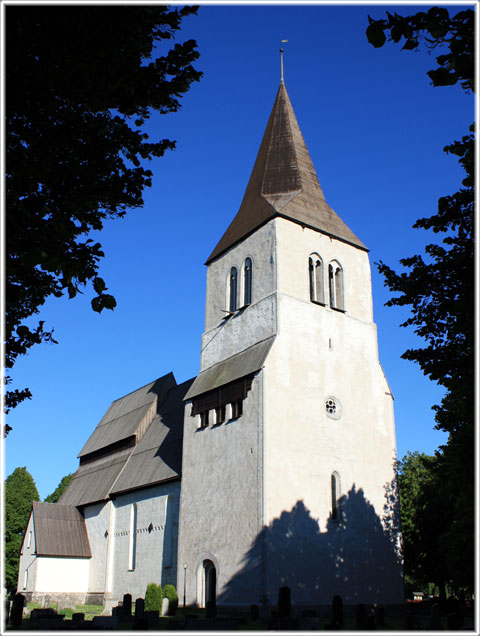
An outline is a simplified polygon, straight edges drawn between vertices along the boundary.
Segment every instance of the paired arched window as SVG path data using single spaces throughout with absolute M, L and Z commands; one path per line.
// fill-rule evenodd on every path
M 229 292 L 230 290 L 229 299 L 229 312 L 235 312 L 237 308 L 237 267 L 232 267 L 230 271 L 230 279 L 229 286 L 230 284 Z
M 309 257 L 308 265 L 309 271 L 309 280 L 310 300 L 315 303 L 325 305 L 325 301 L 324 268 L 323 261 L 317 253 L 312 253 Z M 329 304 L 331 308 L 343 311 L 345 310 L 344 301 L 344 287 L 343 270 L 339 262 L 333 259 L 328 266 L 328 282 Z
M 331 475 L 331 519 L 337 521 L 341 520 L 341 509 L 340 502 L 341 494 L 340 481 L 340 477 L 337 472 L 333 472 Z
M 309 256 L 309 276 L 310 296 L 310 300 L 315 303 L 324 304 L 324 285 L 323 262 L 319 255 L 314 253 Z
M 253 267 L 251 258 L 247 257 L 245 260 L 239 276 L 238 271 L 236 266 L 232 266 L 228 278 L 227 297 L 228 311 L 232 313 L 236 312 L 241 306 L 245 307 L 251 304 L 252 300 L 252 273 Z
M 331 261 L 328 267 L 329 290 L 330 302 L 330 308 L 337 309 L 344 311 L 344 288 L 343 269 L 337 261 Z

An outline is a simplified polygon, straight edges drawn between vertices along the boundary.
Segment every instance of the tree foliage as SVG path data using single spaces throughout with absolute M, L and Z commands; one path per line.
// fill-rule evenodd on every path
M 411 16 L 403 16 L 387 12 L 387 20 L 374 20 L 369 17 L 369 25 L 366 32 L 369 42 L 377 48 L 382 47 L 387 40 L 396 43 L 402 42 L 402 50 L 408 50 L 417 49 L 422 42 L 430 51 L 441 47 L 446 51 L 435 58 L 438 68 L 430 70 L 427 74 L 435 86 L 453 85 L 459 82 L 464 89 L 474 90 L 474 61 L 475 51 L 473 35 L 474 27 L 474 10 L 468 9 L 460 12 L 452 17 L 446 8 L 432 7 L 427 12 L 421 11 Z
M 66 488 L 70 482 L 74 474 L 68 474 L 62 478 L 56 489 L 44 499 L 45 502 L 52 503 L 57 503 Z
M 425 489 L 430 499 L 431 514 L 437 521 L 430 523 L 429 541 L 436 549 L 436 557 L 446 569 L 440 574 L 455 587 L 473 588 L 474 538 L 474 279 L 474 141 L 473 127 L 462 139 L 446 146 L 444 151 L 457 157 L 466 174 L 457 193 L 439 199 L 437 213 L 416 222 L 414 228 L 430 229 L 441 236 L 439 242 L 425 246 L 426 256 L 416 255 L 399 260 L 406 271 L 398 273 L 381 261 L 378 266 L 385 279 L 386 286 L 397 295 L 387 302 L 387 306 L 411 306 L 411 315 L 401 326 L 412 326 L 417 334 L 426 342 L 426 346 L 407 350 L 402 357 L 417 362 L 428 377 L 447 389 L 440 404 L 434 406 L 436 427 L 450 434 L 447 443 L 441 446 L 429 471 L 430 487 Z M 467 92 L 473 90 L 474 46 L 474 12 L 470 8 L 451 17 L 447 9 L 436 8 L 407 17 L 387 14 L 388 20 L 370 20 L 366 35 L 373 46 L 380 47 L 388 40 L 398 43 L 404 37 L 403 49 L 413 49 L 423 42 L 430 50 L 439 47 L 446 52 L 436 58 L 439 67 L 427 72 L 435 87 L 459 83 Z M 424 555 L 417 554 L 419 568 L 423 567 Z
M 154 583 L 148 583 L 145 594 L 145 611 L 161 611 L 162 607 L 162 599 L 163 597 L 161 585 L 158 585 Z
M 52 329 L 46 329 L 43 320 L 36 325 L 27 319 L 36 314 L 49 296 L 73 298 L 90 283 L 94 293 L 92 310 L 114 309 L 116 303 L 99 274 L 99 262 L 104 255 L 101 244 L 88 237 L 90 232 L 101 230 L 106 220 L 123 217 L 128 209 L 141 207 L 143 189 L 151 185 L 152 173 L 144 163 L 175 147 L 175 142 L 166 138 L 151 141 L 142 126 L 154 111 L 164 114 L 179 110 L 181 97 L 201 75 L 192 65 L 198 54 L 194 40 L 168 46 L 166 41 L 174 39 L 184 17 L 197 11 L 193 7 L 145 6 L 75 6 L 14 5 L 6 7 L 6 241 L 6 367 L 11 368 L 17 358 L 35 344 L 54 341 Z M 6 412 L 31 395 L 28 389 L 16 389 L 6 394 Z
M 402 530 L 405 580 L 418 591 L 425 589 L 430 582 L 444 587 L 446 576 L 443 565 L 443 561 L 440 557 L 437 542 L 431 539 L 444 515 L 443 508 L 438 509 L 438 496 L 431 497 L 435 492 L 436 483 L 433 468 L 437 458 L 417 452 L 409 452 L 398 463 L 398 474 L 401 526 Z
M 8 591 L 14 593 L 17 588 L 19 553 L 23 536 L 30 513 L 32 501 L 39 501 L 39 495 L 33 478 L 25 467 L 18 467 L 6 478 L 4 491 L 5 511 L 4 523 L 5 533 L 5 584 Z

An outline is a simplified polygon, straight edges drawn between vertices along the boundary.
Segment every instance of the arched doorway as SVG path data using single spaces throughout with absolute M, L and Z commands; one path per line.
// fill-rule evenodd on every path
M 214 563 L 209 559 L 204 559 L 200 569 L 201 579 L 199 605 L 202 607 L 206 607 L 208 602 L 216 602 L 216 569 Z

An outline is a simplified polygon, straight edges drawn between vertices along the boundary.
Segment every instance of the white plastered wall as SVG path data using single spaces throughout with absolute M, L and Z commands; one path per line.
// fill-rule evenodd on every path
M 33 517 L 31 513 L 30 516 L 25 534 L 19 562 L 19 567 L 18 584 L 17 588 L 19 592 L 30 592 L 34 591 L 35 587 L 36 559 L 35 548 L 35 539 Z
M 366 591 L 363 599 L 354 596 L 363 593 L 352 584 L 350 602 L 368 602 L 384 587 L 384 602 L 400 601 L 399 571 L 390 554 L 383 556 L 390 551 L 382 533 L 386 486 L 391 485 L 394 478 L 395 442 L 392 397 L 378 360 L 376 327 L 373 321 L 370 270 L 367 252 L 282 219 L 276 219 L 276 223 L 278 278 L 278 334 L 265 365 L 265 522 L 276 533 L 289 532 L 290 524 L 309 544 L 310 558 L 319 559 L 333 539 L 343 542 L 339 551 L 361 561 L 362 557 L 350 550 L 356 541 L 358 546 L 372 533 L 381 537 L 378 547 L 371 547 L 384 572 L 378 580 L 379 589 Z M 321 256 L 325 265 L 326 300 L 328 304 L 327 264 L 334 259 L 341 263 L 344 274 L 345 313 L 309 302 L 308 256 L 314 252 Z M 331 474 L 339 473 L 349 527 L 331 524 Z M 340 584 L 334 579 L 326 581 L 314 573 L 295 566 L 301 581 L 329 589 Z M 326 415 L 325 400 L 334 396 L 342 410 L 340 419 L 332 419 Z M 281 583 L 282 574 L 272 575 L 271 590 Z M 351 569 L 344 577 L 359 580 L 360 573 Z M 288 548 L 280 541 L 278 545 L 285 558 Z M 345 567 L 336 563 L 337 574 Z M 293 576 L 292 587 L 299 582 Z
M 116 496 L 114 503 L 115 507 L 115 524 L 112 548 L 113 566 L 111 597 L 120 600 L 127 593 L 131 594 L 133 599 L 144 597 L 147 584 L 153 582 L 163 586 L 168 583 L 176 585 L 177 569 L 178 512 L 180 493 L 180 480 L 138 490 Z M 132 511 L 135 507 L 134 522 L 132 526 Z M 134 534 L 134 543 L 132 543 L 132 529 Z
M 35 592 L 48 593 L 87 593 L 88 589 L 89 571 L 90 559 L 82 558 L 37 557 Z
M 101 593 L 108 592 L 106 584 L 106 580 L 108 569 L 107 564 L 109 552 L 109 546 L 113 539 L 112 535 L 113 533 L 110 518 L 113 513 L 113 503 L 109 501 L 95 504 L 84 507 L 83 512 L 89 540 L 92 557 L 90 561 L 89 581 L 88 590 L 91 593 Z

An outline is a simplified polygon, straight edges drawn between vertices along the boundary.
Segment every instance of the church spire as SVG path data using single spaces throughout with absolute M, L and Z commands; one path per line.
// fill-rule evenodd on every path
M 326 202 L 283 81 L 281 80 L 275 101 L 242 203 L 238 212 L 208 259 L 207 264 L 272 218 L 280 216 L 351 244 L 362 249 L 367 249 Z

